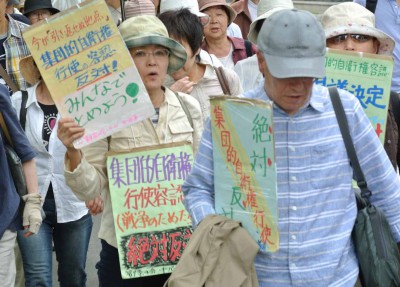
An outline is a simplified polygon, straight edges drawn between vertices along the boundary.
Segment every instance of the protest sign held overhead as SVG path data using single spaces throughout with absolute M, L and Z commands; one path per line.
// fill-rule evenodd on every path
M 100 0 L 87 1 L 55 15 L 26 29 L 22 34 L 62 117 L 71 117 L 81 126 L 85 128 L 85 135 L 73 143 L 76 148 L 80 148 L 105 137 L 134 123 L 146 119 L 155 113 L 153 106 L 132 59 L 104 1 Z
M 107 159 L 107 170 L 119 256 L 122 278 L 134 278 L 167 273 L 171 273 L 181 256 L 192 234 L 191 219 L 183 204 L 183 194 L 180 187 L 190 172 L 193 165 L 193 151 L 191 145 L 184 143 L 174 143 L 143 148 L 137 148 L 125 153 L 110 153 Z
M 214 171 L 219 171 L 214 174 L 215 196 L 215 208 L 217 213 L 241 222 L 249 233 L 259 245 L 261 250 L 272 252 L 278 251 L 279 245 L 279 238 L 277 204 L 277 187 L 275 153 L 272 114 L 272 104 L 262 101 L 230 97 L 211 97 L 211 120 L 213 143 Z

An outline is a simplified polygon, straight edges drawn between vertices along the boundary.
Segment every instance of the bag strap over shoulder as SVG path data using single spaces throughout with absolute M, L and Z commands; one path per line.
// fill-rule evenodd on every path
M 6 126 L 4 118 L 2 113 L 0 111 L 0 125 L 3 131 L 8 142 L 12 147 L 13 145 L 13 143 L 8 130 L 7 126 Z
M 400 129 L 400 101 L 398 92 L 392 91 L 390 93 L 390 100 L 392 108 L 392 112 L 393 112 L 398 129 Z
M 376 8 L 378 0 L 366 0 L 366 5 L 365 7 L 370 11 L 373 13 L 375 13 Z
M 0 76 L 2 77 L 9 87 L 14 93 L 18 91 L 19 91 L 19 89 L 17 85 L 15 83 L 10 77 L 3 67 L 4 66 L 0 65 Z
M 358 159 L 352 139 L 350 133 L 347 118 L 339 95 L 338 91 L 336 87 L 330 87 L 329 92 L 334 109 L 339 126 L 346 148 L 349 159 L 353 168 L 354 173 L 356 177 L 358 187 L 360 188 L 362 197 L 369 202 L 368 198 L 371 196 L 371 192 L 368 188 L 364 175 L 359 163 Z
M 179 94 L 175 92 L 174 93 L 179 101 L 181 106 L 185 113 L 187 117 L 192 128 L 194 129 L 193 120 L 189 111 L 186 104 L 181 97 L 181 96 L 177 95 Z
M 225 95 L 231 95 L 228 83 L 222 66 L 218 67 L 214 67 L 216 66 L 213 67 L 215 71 L 221 87 Z
M 244 41 L 246 52 L 247 57 L 251 57 L 253 55 L 252 48 L 252 43 L 248 40 L 244 40 Z
M 26 104 L 28 99 L 28 95 L 27 91 L 21 91 L 22 95 L 21 107 L 20 108 L 20 124 L 23 129 L 24 130 L 25 130 L 26 120 L 26 115 L 27 111 Z

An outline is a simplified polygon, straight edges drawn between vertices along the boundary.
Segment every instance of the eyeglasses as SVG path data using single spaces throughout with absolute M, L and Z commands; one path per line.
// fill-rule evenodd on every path
M 351 37 L 351 39 L 355 41 L 360 43 L 364 43 L 369 41 L 372 39 L 374 39 L 374 37 L 368 35 L 356 34 L 344 34 L 340 35 L 330 38 L 327 39 L 327 42 L 331 44 L 335 44 L 337 45 L 343 42 L 347 41 L 348 38 Z
M 132 57 L 136 59 L 142 59 L 146 58 L 150 55 L 152 55 L 157 59 L 163 59 L 167 58 L 170 54 L 170 51 L 166 49 L 155 49 L 154 51 L 150 52 L 148 52 L 144 50 L 138 50 L 134 51 Z
M 203 16 L 200 16 L 198 17 L 200 22 L 201 23 L 203 27 L 208 25 L 210 21 L 210 17 L 207 15 Z
M 37 10 L 30 13 L 29 12 L 28 18 L 32 20 L 36 20 L 39 19 L 40 16 L 42 19 L 48 17 L 52 14 L 50 10 L 44 9 L 40 9 L 42 10 Z

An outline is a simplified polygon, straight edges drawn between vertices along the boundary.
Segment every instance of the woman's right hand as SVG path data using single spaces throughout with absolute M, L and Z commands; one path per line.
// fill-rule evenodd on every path
M 74 119 L 70 118 L 63 118 L 59 120 L 57 134 L 58 132 L 58 137 L 63 144 L 65 145 L 68 150 L 73 149 L 75 149 L 73 145 L 73 142 L 78 139 L 84 135 L 84 128 L 80 127 L 75 121 Z
M 60 140 L 65 146 L 67 149 L 66 155 L 69 160 L 69 164 L 66 168 L 70 171 L 74 171 L 76 167 L 80 164 L 82 158 L 80 150 L 75 148 L 73 145 L 74 141 L 80 138 L 84 135 L 84 128 L 80 127 L 72 118 L 63 118 L 59 120 L 58 125 L 57 133 Z

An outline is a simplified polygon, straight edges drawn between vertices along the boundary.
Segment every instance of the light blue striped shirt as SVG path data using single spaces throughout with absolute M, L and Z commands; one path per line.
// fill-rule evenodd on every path
M 358 265 L 351 238 L 351 234 L 357 211 L 352 183 L 352 171 L 346 151 L 329 96 L 328 91 L 325 87 L 314 85 L 310 101 L 294 115 L 290 116 L 275 105 L 273 109 L 276 153 L 280 242 L 279 251 L 275 253 L 258 253 L 255 263 L 260 286 L 303 286 L 308 287 L 321 286 L 354 286 L 358 275 Z M 339 90 L 350 126 L 350 130 L 360 163 L 369 187 L 372 191 L 372 202 L 384 210 L 397 241 L 400 242 L 400 182 L 380 142 L 356 98 L 348 92 Z M 214 213 L 213 155 L 210 123 L 208 119 L 196 157 L 194 168 L 182 188 L 185 196 L 185 205 L 192 217 L 194 227 L 208 214 Z M 262 86 L 244 95 L 248 97 L 269 100 Z

